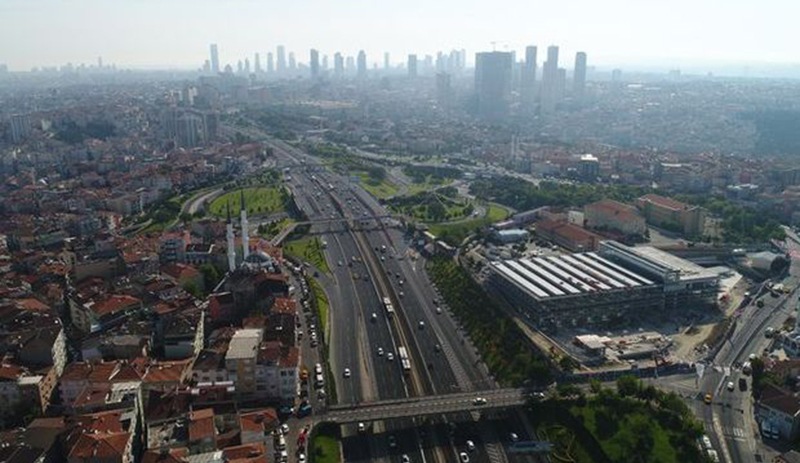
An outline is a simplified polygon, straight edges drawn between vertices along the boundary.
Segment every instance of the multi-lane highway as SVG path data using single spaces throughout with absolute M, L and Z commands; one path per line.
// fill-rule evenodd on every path
M 439 306 L 438 296 L 400 231 L 389 228 L 360 232 L 350 230 L 342 233 L 340 224 L 318 223 L 311 229 L 327 243 L 325 253 L 333 274 L 332 283 L 326 289 L 332 305 L 329 337 L 330 361 L 337 385 L 339 404 L 350 404 L 425 395 L 482 390 L 496 387 L 468 340 L 444 307 Z M 452 461 L 465 444 L 457 427 L 447 434 L 439 424 L 444 419 L 438 416 L 434 420 L 404 419 L 371 423 L 368 429 L 358 432 L 356 425 L 344 426 L 344 457 L 349 461 L 372 461 L 387 458 L 398 460 L 405 453 L 414 461 Z M 299 206 L 313 221 L 343 217 L 353 221 L 376 221 L 375 217 L 386 215 L 385 210 L 360 188 L 349 184 L 343 177 L 327 172 L 298 170 L 293 170 L 291 186 Z M 295 162 L 311 159 L 281 142 L 273 142 L 276 154 Z M 472 461 L 505 461 L 504 455 L 491 455 L 478 448 L 472 455 Z M 398 355 L 401 345 L 409 352 L 412 371 L 404 374 Z M 382 302 L 383 297 L 389 297 L 397 309 L 394 318 L 387 315 Z M 482 430 L 483 441 L 496 439 L 492 432 Z M 460 419 L 470 421 L 472 414 L 467 413 Z
M 787 287 L 796 290 L 787 295 L 772 297 L 767 290 L 759 299 L 765 304 L 760 308 L 753 301 L 744 308 L 738 318 L 735 330 L 706 368 L 698 384 L 697 394 L 692 402 L 696 414 L 703 419 L 706 429 L 722 460 L 734 463 L 767 461 L 770 450 L 763 445 L 758 426 L 753 415 L 754 405 L 750 389 L 752 385 L 749 376 L 742 372 L 741 367 L 751 355 L 761 356 L 770 340 L 765 337 L 766 327 L 780 327 L 786 319 L 795 309 L 797 301 L 796 287 L 800 281 L 800 263 L 792 259 L 789 275 L 781 282 Z M 743 390 L 739 387 L 739 378 L 743 378 L 748 387 Z M 711 405 L 705 404 L 705 394 L 712 394 Z M 734 391 L 728 390 L 728 382 L 734 383 Z M 797 243 L 787 241 L 790 245 L 797 247 Z

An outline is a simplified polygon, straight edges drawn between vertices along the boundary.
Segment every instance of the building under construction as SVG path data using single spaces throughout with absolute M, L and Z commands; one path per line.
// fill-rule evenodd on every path
M 651 247 L 629 247 L 614 241 L 603 241 L 596 252 L 577 253 L 568 255 L 491 262 L 490 288 L 507 299 L 517 310 L 542 329 L 553 330 L 563 326 L 584 326 L 627 321 L 634 316 L 645 316 L 663 311 L 711 305 L 715 302 L 719 283 L 718 274 L 685 260 Z

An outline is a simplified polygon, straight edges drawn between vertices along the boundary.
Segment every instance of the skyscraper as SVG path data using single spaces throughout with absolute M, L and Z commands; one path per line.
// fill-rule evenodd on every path
M 262 71 L 261 62 L 259 53 L 255 53 L 254 64 L 254 72 L 261 75 Z
M 344 58 L 340 52 L 336 52 L 334 55 L 334 76 L 338 78 L 342 77 L 344 73 Z
M 447 73 L 437 73 L 436 78 L 436 89 L 437 101 L 440 107 L 444 109 L 450 108 L 452 99 L 451 75 Z
M 360 50 L 358 54 L 357 61 L 357 74 L 359 79 L 363 79 L 366 78 L 367 70 L 367 61 L 366 54 L 364 50 Z
M 535 101 L 535 86 L 537 62 L 537 46 L 527 46 L 525 50 L 525 62 L 522 69 L 521 84 L 521 94 L 523 106 L 527 109 L 533 108 Z
M 210 44 L 210 51 L 211 71 L 217 74 L 220 70 L 219 63 L 218 49 L 217 44 Z
M 296 70 L 297 66 L 297 64 L 294 52 L 290 52 L 288 56 L 288 66 L 289 70 L 294 71 Z
M 409 54 L 407 64 L 408 76 L 412 78 L 417 77 L 417 54 Z
M 502 117 L 508 113 L 510 103 L 513 57 L 511 53 L 495 51 L 491 52 L 476 53 L 475 80 L 475 88 L 478 114 L 485 117 Z
M 576 53 L 573 81 L 573 93 L 575 98 L 578 99 L 583 96 L 585 90 L 587 63 L 587 56 L 585 52 Z
M 310 71 L 310 75 L 312 80 L 317 80 L 319 77 L 319 70 L 320 66 L 319 57 L 319 52 L 315 49 L 310 49 L 310 59 L 309 63 Z
M 558 102 L 559 85 L 558 50 L 558 46 L 549 46 L 547 50 L 547 60 L 543 65 L 541 93 L 541 112 L 552 112 Z
M 384 69 L 387 70 L 390 68 L 390 56 L 389 52 L 385 52 L 384 55 Z
M 267 73 L 271 73 L 275 72 L 275 69 L 274 56 L 272 52 L 268 52 L 267 57 Z
M 277 73 L 281 74 L 285 73 L 286 69 L 286 59 L 285 50 L 284 46 L 280 45 L 277 48 L 277 68 L 276 66 Z
M 32 131 L 32 125 L 30 116 L 27 114 L 13 114 L 10 119 L 11 133 L 11 138 L 13 143 L 20 143 L 31 135 Z

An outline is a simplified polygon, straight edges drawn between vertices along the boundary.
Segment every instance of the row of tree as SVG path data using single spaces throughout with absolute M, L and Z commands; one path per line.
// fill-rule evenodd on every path
M 429 268 L 429 272 L 446 302 L 461 322 L 497 380 L 504 384 L 518 386 L 525 384 L 546 385 L 552 381 L 551 372 L 546 362 L 524 336 L 510 318 L 506 316 L 495 300 L 491 299 L 481 287 L 472 279 L 468 273 L 453 260 L 441 257 L 432 259 Z

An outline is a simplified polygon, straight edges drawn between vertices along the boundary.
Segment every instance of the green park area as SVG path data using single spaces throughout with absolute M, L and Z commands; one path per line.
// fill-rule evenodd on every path
M 231 215 L 238 216 L 241 206 L 241 198 L 243 194 L 247 210 L 248 216 L 253 216 L 261 214 L 268 214 L 282 211 L 284 208 L 284 199 L 281 190 L 276 187 L 251 187 L 242 189 L 232 190 L 220 196 L 211 202 L 209 209 L 211 214 L 220 217 L 225 217 L 227 213 L 227 206 L 230 205 Z
M 327 296 L 320 284 L 316 279 L 309 278 L 308 280 L 310 288 L 316 302 L 318 319 L 323 333 L 327 336 L 328 335 L 327 326 L 328 317 L 330 306 Z
M 430 225 L 429 231 L 436 236 L 451 245 L 457 246 L 469 235 L 493 223 L 503 220 L 508 217 L 510 212 L 507 208 L 490 202 L 486 207 L 486 214 L 481 217 L 471 218 L 449 222 L 438 223 Z
M 680 396 L 659 390 L 651 385 L 646 385 L 633 376 L 624 376 L 617 380 L 616 390 L 604 387 L 599 382 L 591 383 L 589 391 L 568 384 L 560 385 L 557 389 L 558 399 L 533 404 L 529 416 L 539 436 L 553 444 L 552 460 L 557 462 L 666 463 L 689 461 L 705 461 L 696 441 L 702 433 L 702 427 Z
M 341 461 L 340 454 L 340 447 L 338 439 L 338 426 L 328 423 L 321 423 L 314 431 L 309 443 L 309 458 L 312 463 L 337 463 Z
M 145 233 L 154 233 L 161 232 L 173 225 L 179 218 L 183 202 L 187 199 L 187 195 L 176 195 L 159 203 L 153 208 L 148 211 L 142 218 L 142 222 L 149 221 L 149 225 L 140 232 Z
M 274 220 L 268 223 L 262 223 L 258 228 L 258 234 L 267 239 L 271 239 L 278 235 L 283 230 L 291 225 L 296 222 L 292 218 L 288 217 L 284 217 L 279 219 Z
M 439 257 L 431 260 L 427 269 L 436 285 L 440 290 L 444 300 L 465 329 L 492 373 L 502 385 L 518 387 L 527 381 L 541 385 L 549 384 L 551 377 L 548 365 L 544 359 L 536 355 L 530 343 L 518 327 L 504 313 L 502 309 L 470 276 L 467 271 L 451 259 Z
M 390 181 L 384 176 L 378 178 L 372 177 L 368 171 L 356 171 L 351 174 L 358 176 L 360 181 L 360 185 L 368 192 L 375 197 L 379 199 L 384 199 L 395 196 L 399 192 L 397 185 Z
M 308 237 L 300 239 L 286 242 L 283 249 L 286 254 L 300 261 L 307 262 L 324 273 L 330 273 L 330 269 L 325 258 L 321 240 L 317 237 Z
M 431 223 L 437 223 L 462 220 L 467 218 L 475 211 L 475 207 L 469 200 L 459 197 L 456 189 L 452 187 L 445 187 L 438 190 L 420 192 L 410 196 L 396 197 L 387 201 L 392 210 L 405 216 L 416 222 Z

